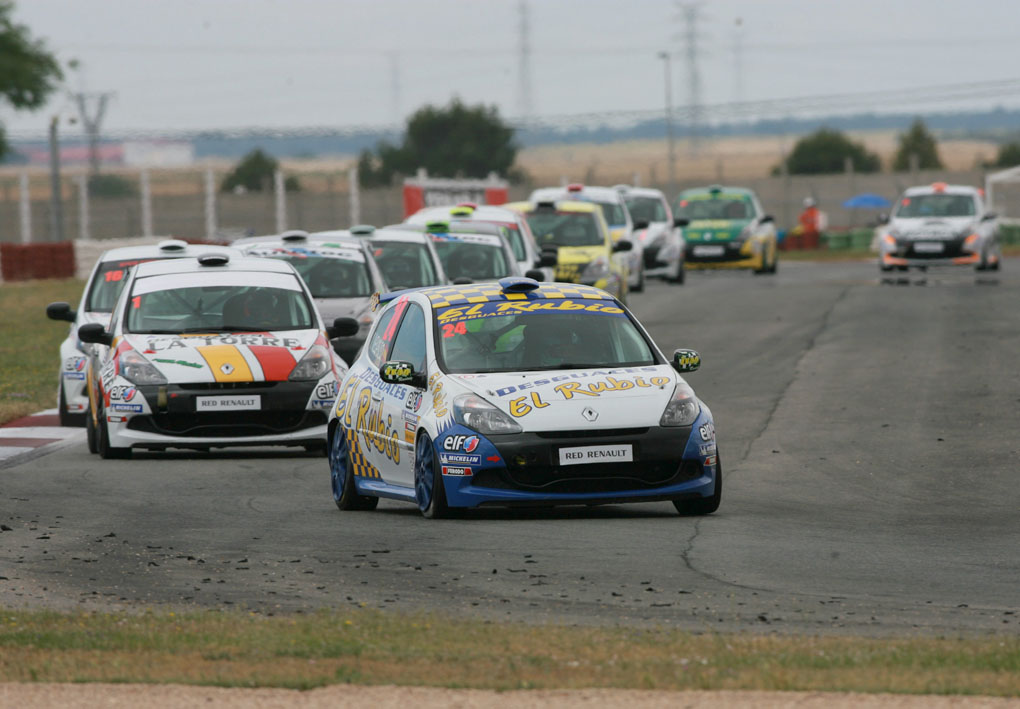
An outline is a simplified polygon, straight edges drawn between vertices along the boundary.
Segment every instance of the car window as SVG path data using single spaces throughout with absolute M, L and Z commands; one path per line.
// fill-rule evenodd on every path
M 390 305 L 379 317 L 377 326 L 368 345 L 368 353 L 370 361 L 377 366 L 382 364 L 393 340 L 395 329 L 399 319 L 394 320 L 394 317 L 402 313 L 408 301 L 402 300 Z
M 644 221 L 649 223 L 660 222 L 664 222 L 668 220 L 665 204 L 662 199 L 655 197 L 627 197 L 626 204 L 633 221 Z
M 91 283 L 84 310 L 91 312 L 112 312 L 127 279 L 129 269 L 138 264 L 156 259 L 134 259 L 132 260 L 119 260 L 107 261 L 100 264 Z
M 474 281 L 497 279 L 511 275 L 511 269 L 507 261 L 504 250 L 500 246 L 454 240 L 452 236 L 448 239 L 434 239 L 434 245 L 447 276 L 451 281 L 460 278 L 468 278 Z
M 674 212 L 675 216 L 686 218 L 692 221 L 697 220 L 734 220 L 753 219 L 757 213 L 751 200 L 745 195 L 735 195 L 731 196 L 723 195 L 697 195 L 688 197 L 682 196 L 678 201 Z
M 382 273 L 387 284 L 394 289 L 412 288 L 440 284 L 429 252 L 424 244 L 381 240 L 372 243 L 374 258 Z
M 248 249 L 248 254 L 287 261 L 295 268 L 305 281 L 314 297 L 321 298 L 368 297 L 372 292 L 371 280 L 367 264 L 363 255 L 359 250 L 349 249 L 315 249 L 299 247 L 256 247 Z
M 526 218 L 540 248 L 548 246 L 584 246 L 601 245 L 605 243 L 594 215 L 587 212 L 570 212 L 546 210 L 527 213 Z
M 414 303 L 410 303 L 401 322 L 388 359 L 411 362 L 417 372 L 425 372 L 427 350 L 424 313 L 421 307 Z
M 950 194 L 923 194 L 902 198 L 894 216 L 898 218 L 951 217 L 960 217 L 973 216 L 976 212 L 974 200 L 970 195 Z
M 625 210 L 623 204 L 608 202 L 596 202 L 601 208 L 605 219 L 608 224 L 614 227 L 625 226 L 627 221 Z

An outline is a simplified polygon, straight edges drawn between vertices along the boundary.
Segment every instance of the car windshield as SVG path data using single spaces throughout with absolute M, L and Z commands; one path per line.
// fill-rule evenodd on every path
M 90 286 L 88 295 L 86 299 L 85 310 L 91 312 L 111 313 L 127 280 L 127 276 L 132 266 L 156 259 L 111 260 L 100 264 Z
M 523 301 L 499 301 L 450 307 L 436 311 L 436 338 L 442 367 L 449 373 L 510 372 L 638 366 L 657 364 L 652 348 L 619 304 L 610 300 L 530 299 Z
M 462 241 L 453 236 L 433 237 L 434 245 L 447 276 L 452 281 L 462 277 L 476 281 L 493 280 L 512 275 L 511 270 L 502 247 L 471 241 Z
M 254 332 L 310 329 L 318 327 L 311 304 L 293 275 L 277 273 L 235 273 L 218 274 L 213 279 L 210 274 L 178 274 L 141 278 L 136 281 L 126 308 L 125 332 L 157 334 L 176 334 L 202 332 Z
M 363 254 L 357 249 L 260 248 L 256 247 L 248 250 L 248 254 L 282 260 L 291 263 L 305 281 L 314 298 L 340 298 L 369 297 L 373 291 L 369 271 Z
M 686 218 L 692 221 L 699 220 L 736 220 L 753 219 L 755 215 L 755 209 L 751 200 L 746 195 L 728 195 L 723 193 L 712 195 L 699 195 L 688 197 L 681 196 L 674 210 L 674 216 Z
M 373 255 L 388 286 L 394 289 L 412 288 L 440 284 L 430 254 L 425 244 L 382 240 L 372 241 Z
M 904 197 L 900 202 L 894 215 L 898 218 L 956 217 L 966 217 L 975 215 L 976 211 L 973 197 L 969 195 L 955 194 L 923 194 Z
M 616 227 L 625 226 L 627 221 L 624 204 L 609 202 L 595 202 L 602 210 L 606 222 L 612 227 Z
M 544 210 L 537 210 L 526 215 L 529 226 L 534 234 L 539 248 L 550 246 L 584 246 L 603 245 L 605 240 L 598 227 L 598 223 L 594 215 L 588 212 L 579 212 Z
M 665 205 L 662 199 L 655 197 L 628 197 L 626 200 L 626 205 L 634 222 L 642 221 L 650 223 L 659 222 L 666 222 L 668 219 Z
M 517 261 L 523 261 L 527 258 L 523 240 L 524 238 L 520 231 L 519 227 L 515 224 L 505 223 L 499 223 L 505 228 L 506 238 Z

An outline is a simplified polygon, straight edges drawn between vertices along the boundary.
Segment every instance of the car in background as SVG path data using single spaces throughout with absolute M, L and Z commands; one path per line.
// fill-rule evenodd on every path
M 383 296 L 369 343 L 342 382 L 328 425 L 330 475 L 334 502 L 340 510 L 373 509 L 381 496 L 416 504 L 426 518 L 444 517 L 454 508 L 489 506 L 566 505 L 670 501 L 681 514 L 709 514 L 720 506 L 722 474 L 712 413 L 680 375 L 697 369 L 701 359 L 692 350 L 678 350 L 667 359 L 624 305 L 604 291 L 577 284 L 540 283 L 528 278 L 505 278 L 498 282 L 407 291 Z
M 520 213 L 506 209 L 502 206 L 480 205 L 469 202 L 450 207 L 427 207 L 406 218 L 405 223 L 419 225 L 435 222 L 448 222 L 452 225 L 464 223 L 482 223 L 498 225 L 505 228 L 504 234 L 513 251 L 520 274 L 536 268 L 541 269 L 541 253 L 526 221 Z M 553 280 L 553 272 L 551 268 L 546 267 L 543 280 Z
M 673 211 L 677 223 L 683 225 L 685 242 L 685 261 L 687 269 L 751 269 L 758 274 L 774 274 L 778 266 L 777 235 L 773 217 L 764 212 L 755 193 L 751 189 L 713 185 L 683 191 L 676 200 Z
M 374 259 L 390 288 L 396 290 L 446 284 L 448 280 L 441 261 L 431 239 L 425 232 L 400 228 L 404 225 L 398 225 L 394 227 L 375 230 L 368 236 L 368 243 Z
M 519 272 L 516 259 L 507 239 L 506 228 L 495 224 L 480 222 L 459 222 L 436 221 L 423 224 L 405 224 L 388 227 L 394 229 L 420 230 L 428 235 L 440 259 L 449 283 L 462 283 L 491 281 L 510 276 L 524 275 Z
M 350 235 L 347 231 L 323 232 L 311 234 L 301 231 L 290 231 L 277 236 L 257 237 L 233 242 L 245 255 L 283 260 L 291 264 L 305 281 L 315 300 L 315 304 L 323 320 L 329 322 L 338 317 L 352 317 L 361 324 L 360 334 L 333 342 L 333 348 L 348 362 L 353 361 L 363 343 L 372 319 L 372 295 L 390 290 L 365 241 Z
M 618 253 L 615 258 L 626 263 L 628 276 L 628 291 L 641 292 L 644 288 L 645 279 L 644 258 L 640 242 L 634 239 L 632 219 L 621 195 L 617 190 L 609 187 L 588 186 L 573 182 L 563 187 L 537 189 L 530 194 L 529 201 L 534 203 L 548 201 L 569 200 L 595 203 L 600 207 L 614 242 L 623 239 L 631 242 L 631 249 L 626 253 Z
M 601 208 L 596 204 L 563 200 L 535 203 L 525 202 L 511 203 L 506 206 L 525 215 L 543 255 L 543 262 L 555 266 L 555 281 L 590 285 L 606 291 L 625 303 L 628 291 L 628 275 L 626 262 L 612 257 L 633 248 L 629 239 L 613 240 Z
M 684 283 L 684 240 L 681 227 L 676 225 L 666 197 L 658 189 L 618 185 L 614 188 L 621 194 L 634 224 L 634 241 L 641 245 L 646 277 L 659 277 L 670 283 L 679 284 Z
M 928 186 L 920 186 L 907 189 L 897 203 L 891 216 L 881 228 L 879 238 L 879 264 L 881 272 L 945 265 L 974 266 L 976 270 L 999 270 L 1001 261 L 1001 248 L 997 215 L 988 209 L 979 190 L 973 187 L 938 182 Z
M 233 249 L 212 245 L 192 245 L 182 240 L 168 239 L 156 244 L 116 248 L 103 252 L 97 260 L 87 281 L 77 309 L 72 309 L 67 302 L 50 303 L 46 309 L 47 318 L 70 322 L 68 335 L 60 345 L 60 366 L 57 402 L 60 426 L 85 426 L 88 405 L 85 369 L 88 354 L 86 345 L 79 340 L 77 333 L 80 326 L 91 323 L 107 323 L 131 269 L 138 264 L 154 260 L 176 258 L 193 258 L 212 251 L 238 255 Z
M 104 458 L 128 458 L 134 449 L 193 448 L 203 450 L 226 446 L 300 445 L 311 451 L 324 451 L 327 416 L 347 366 L 328 346 L 327 335 L 355 335 L 358 324 L 351 318 L 340 318 L 326 331 L 306 284 L 291 265 L 280 260 L 207 253 L 195 259 L 175 259 L 139 264 L 130 274 L 108 323 L 83 324 L 77 335 L 92 346 L 86 371 L 90 407 L 86 422 L 89 449 Z

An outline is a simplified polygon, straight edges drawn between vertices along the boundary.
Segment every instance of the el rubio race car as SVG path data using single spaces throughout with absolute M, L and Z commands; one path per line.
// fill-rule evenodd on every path
M 109 328 L 100 322 L 81 326 L 79 338 L 94 345 L 86 368 L 90 409 L 86 421 L 89 449 L 105 458 L 128 458 L 133 448 L 163 450 L 170 447 L 205 449 L 228 446 L 291 445 L 315 451 L 324 450 L 327 416 L 337 394 L 337 382 L 347 367 L 328 344 L 328 336 L 357 334 L 357 320 L 338 317 L 331 329 L 324 329 L 306 285 L 289 263 L 274 259 L 207 254 L 198 258 L 148 262 L 134 268 L 113 311 Z
M 372 509 L 382 497 L 415 503 L 426 517 L 440 517 L 456 507 L 672 501 L 681 514 L 708 514 L 718 509 L 723 482 L 712 414 L 679 374 L 697 369 L 701 359 L 691 350 L 677 350 L 669 361 L 624 306 L 606 292 L 584 285 L 544 283 L 516 276 L 491 283 L 425 288 L 384 295 L 367 346 L 344 378 L 328 425 L 330 474 L 334 501 L 341 510 Z

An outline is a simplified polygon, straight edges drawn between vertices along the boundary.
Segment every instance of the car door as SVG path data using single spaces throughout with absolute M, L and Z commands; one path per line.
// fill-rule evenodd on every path
M 421 390 L 408 385 L 392 385 L 400 391 L 399 395 L 385 396 L 382 401 L 384 417 L 396 432 L 396 446 L 399 453 L 390 460 L 389 472 L 393 478 L 386 481 L 403 486 L 414 487 L 413 454 L 419 418 L 423 409 Z M 426 315 L 422 307 L 417 303 L 409 302 L 402 317 L 387 359 L 408 362 L 412 364 L 416 372 L 426 373 L 427 350 Z

